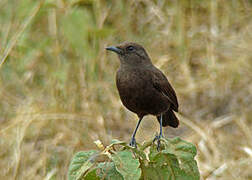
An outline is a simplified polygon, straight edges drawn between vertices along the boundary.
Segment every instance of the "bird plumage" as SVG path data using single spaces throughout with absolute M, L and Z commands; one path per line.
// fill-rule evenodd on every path
M 175 128 L 179 126 L 179 121 L 175 115 L 173 111 L 178 112 L 178 103 L 175 91 L 174 90 L 165 75 L 157 68 L 152 64 L 151 60 L 148 55 L 144 48 L 140 45 L 136 43 L 130 43 L 126 42 L 121 44 L 117 46 L 108 47 L 107 50 L 113 51 L 117 53 L 119 57 L 120 61 L 120 67 L 117 72 L 116 77 L 116 83 L 119 94 L 123 105 L 131 111 L 137 114 L 139 118 L 139 122 L 134 132 L 131 140 L 131 144 L 136 147 L 135 140 L 135 134 L 139 125 L 141 121 L 144 116 L 150 114 L 156 116 L 158 120 L 162 126 L 170 126 Z M 160 127 L 160 137 L 156 138 L 159 140 L 162 135 L 162 127 Z

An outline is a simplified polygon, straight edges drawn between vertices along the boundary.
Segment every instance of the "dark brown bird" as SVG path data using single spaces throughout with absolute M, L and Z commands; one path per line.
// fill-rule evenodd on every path
M 106 50 L 116 52 L 120 60 L 120 67 L 117 72 L 116 77 L 116 83 L 122 103 L 127 108 L 138 115 L 139 119 L 138 123 L 132 136 L 130 143 L 131 146 L 136 147 L 135 135 L 142 119 L 146 115 L 150 114 L 156 116 L 160 124 L 160 132 L 159 136 L 156 136 L 154 140 L 158 140 L 158 150 L 160 146 L 160 139 L 163 135 L 162 134 L 162 126 L 170 126 L 175 128 L 179 126 L 179 121 L 175 115 L 173 111 L 178 112 L 178 103 L 175 91 L 172 87 L 164 74 L 157 68 L 152 64 L 151 60 L 148 55 L 144 48 L 140 44 L 130 42 L 126 42 L 116 46 L 107 47 Z

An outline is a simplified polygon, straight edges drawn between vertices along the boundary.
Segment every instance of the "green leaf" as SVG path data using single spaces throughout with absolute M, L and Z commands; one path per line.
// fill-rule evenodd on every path
M 175 155 L 171 154 L 166 154 L 158 153 L 154 158 L 153 156 L 153 161 L 151 161 L 146 167 L 145 165 L 141 166 L 143 174 L 143 178 L 145 179 L 156 180 L 160 180 L 164 179 L 164 180 L 168 179 L 175 180 L 186 180 L 187 178 L 185 174 L 179 167 L 179 163 Z
M 200 179 L 200 175 L 198 169 L 196 160 L 194 160 L 195 155 L 196 157 L 197 151 L 197 150 L 195 146 L 194 145 L 179 138 L 176 138 L 172 139 L 165 139 L 165 150 L 161 151 L 164 153 L 174 154 L 178 159 L 180 162 L 180 168 L 187 174 L 187 178 L 190 179 Z
M 115 163 L 116 169 L 119 173 L 123 175 L 124 180 L 137 180 L 140 178 L 141 174 L 141 169 L 139 168 L 140 164 L 138 159 L 133 158 L 132 153 L 128 151 L 123 151 L 112 154 L 112 161 Z
M 157 180 L 161 179 L 182 180 L 198 180 L 200 177 L 196 162 L 194 158 L 196 154 L 196 150 L 195 146 L 188 142 L 184 141 L 179 138 L 167 139 L 161 138 L 163 150 L 160 152 L 158 152 L 156 146 L 152 145 L 150 148 L 149 159 L 150 160 L 148 164 L 141 164 L 142 174 L 142 179 L 150 179 Z
M 99 176 L 97 176 L 97 172 L 96 174 L 97 169 L 94 169 L 89 172 L 87 174 L 84 178 L 86 180 L 100 180 Z
M 114 139 L 110 142 L 112 143 L 108 146 L 120 145 L 124 147 L 124 149 L 128 149 L 129 151 L 129 149 L 133 151 L 137 157 L 141 158 L 142 159 L 146 160 L 146 156 L 144 152 L 139 150 L 138 148 L 135 148 L 128 145 L 128 143 L 126 143 L 126 142 L 115 139 Z
M 93 150 L 89 151 L 83 152 L 85 151 L 83 151 L 76 153 L 71 162 L 69 167 L 68 174 L 68 179 L 70 180 L 74 180 L 81 179 L 86 172 L 93 166 L 95 162 L 93 158 L 97 153 L 97 151 Z
M 100 163 L 98 164 L 97 173 L 100 178 L 100 179 L 111 180 L 123 180 L 123 177 L 116 169 L 114 162 L 103 162 L 105 163 Z

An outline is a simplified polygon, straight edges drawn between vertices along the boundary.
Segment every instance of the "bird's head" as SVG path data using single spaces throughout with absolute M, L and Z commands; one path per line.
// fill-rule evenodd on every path
M 122 65 L 128 65 L 137 66 L 148 65 L 152 64 L 150 59 L 147 53 L 144 48 L 140 45 L 136 43 L 130 42 L 125 42 L 116 46 L 111 46 L 106 48 L 106 50 L 112 51 L 118 54 L 120 61 Z

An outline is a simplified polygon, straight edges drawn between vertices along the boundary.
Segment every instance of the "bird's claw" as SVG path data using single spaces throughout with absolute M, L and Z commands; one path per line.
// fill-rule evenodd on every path
M 137 147 L 137 146 L 135 138 L 131 138 L 129 145 L 132 147 L 138 148 Z
M 156 135 L 154 139 L 153 138 L 153 142 L 154 144 L 156 140 L 157 142 L 157 151 L 160 151 L 160 147 L 161 143 L 160 139 L 164 136 L 160 135 Z

